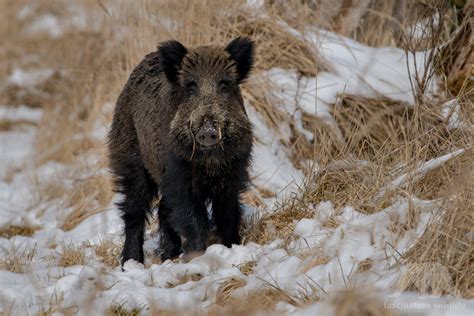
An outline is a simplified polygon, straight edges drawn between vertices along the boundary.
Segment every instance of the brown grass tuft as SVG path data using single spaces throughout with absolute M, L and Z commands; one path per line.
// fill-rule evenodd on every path
M 387 195 L 376 197 L 386 181 L 382 168 L 377 165 L 364 165 L 357 161 L 342 161 L 338 164 L 331 164 L 317 173 L 315 179 L 316 185 L 308 188 L 306 194 L 306 198 L 316 204 L 325 201 L 332 201 L 337 209 L 349 204 L 359 211 L 367 213 L 373 213 L 381 210 L 391 204 L 391 196 Z M 327 222 L 326 225 L 333 226 L 337 225 L 337 222 Z
M 474 148 L 468 148 L 463 153 L 453 158 L 430 171 L 413 184 L 414 192 L 415 190 L 417 196 L 429 200 L 440 198 L 444 198 L 456 192 L 452 192 L 457 189 L 458 181 L 463 181 L 463 174 L 469 174 L 471 168 L 472 171 L 474 152 Z
M 191 273 L 187 273 L 183 275 L 179 277 L 179 278 L 176 283 L 171 283 L 167 284 L 168 289 L 169 288 L 172 288 L 185 284 L 189 282 L 196 282 L 202 279 L 203 277 L 204 276 L 198 273 L 196 274 Z
M 302 113 L 302 124 L 305 129 L 313 134 L 314 140 L 311 142 L 306 139 L 303 135 L 294 128 L 293 123 L 290 122 L 293 136 L 289 145 L 293 148 L 290 158 L 295 166 L 301 166 L 301 161 L 310 160 L 314 160 L 320 164 L 325 165 L 332 161 L 340 159 L 344 154 L 344 141 L 340 136 L 340 132 L 337 128 L 337 126 L 332 126 L 319 117 L 306 113 Z
M 347 150 L 353 153 L 362 159 L 378 158 L 377 155 L 386 155 L 387 150 L 393 152 L 396 148 L 403 148 L 402 143 L 406 140 L 406 136 L 409 124 L 413 121 L 414 115 L 414 109 L 408 105 L 402 102 L 384 98 L 368 98 L 357 96 L 345 95 L 341 95 L 338 103 L 334 106 L 333 113 L 334 117 L 348 148 Z
M 60 260 L 59 262 L 60 266 L 67 267 L 78 265 L 84 265 L 86 261 L 86 257 L 85 254 L 84 249 L 79 246 L 75 246 L 75 245 L 70 244 L 68 245 L 63 245 L 61 250 L 60 251 Z
M 367 258 L 358 262 L 357 272 L 364 272 L 369 270 L 373 265 L 373 261 L 371 258 Z
M 0 259 L 0 269 L 8 271 L 15 273 L 22 274 L 27 273 L 30 269 L 30 265 L 33 259 L 36 254 L 37 249 L 35 247 L 30 249 L 24 249 L 20 251 L 14 248 L 8 250 L 3 258 Z
M 221 284 L 217 290 L 216 295 L 216 304 L 223 306 L 233 302 L 235 303 L 236 299 L 232 297 L 232 292 L 239 288 L 240 288 L 246 285 L 246 281 L 242 279 L 236 278 L 230 278 Z
M 255 268 L 256 262 L 254 261 L 249 261 L 244 263 L 243 263 L 237 266 L 242 273 L 247 276 L 251 274 L 253 271 L 254 266 Z
M 100 244 L 94 247 L 95 253 L 98 257 L 100 261 L 104 264 L 109 267 L 115 267 L 119 266 L 120 262 L 121 245 L 116 244 L 112 240 L 108 239 L 103 239 Z
M 307 76 L 313 76 L 322 71 L 328 70 L 329 67 L 321 58 L 317 57 L 317 53 L 310 43 L 305 42 L 305 40 L 294 36 L 273 18 L 256 18 L 258 19 L 248 18 L 245 14 L 237 17 L 233 25 L 239 35 L 248 36 L 252 38 L 256 43 L 256 61 L 255 65 L 257 70 L 266 70 L 276 67 L 291 70 L 296 70 L 301 74 Z
M 338 293 L 333 299 L 333 304 L 335 307 L 335 316 L 387 316 L 394 315 L 392 311 L 385 308 L 383 302 L 378 297 L 374 290 L 367 289 L 363 290 L 354 288 Z
M 253 242 L 261 244 L 266 244 L 276 239 L 283 239 L 286 244 L 290 241 L 296 224 L 299 220 L 313 216 L 313 211 L 309 206 L 304 204 L 300 198 L 295 196 L 291 199 L 285 201 L 278 212 L 270 213 L 265 214 L 245 230 L 243 239 L 247 242 Z
M 132 310 L 128 309 L 123 305 L 115 304 L 113 305 L 107 309 L 105 313 L 106 316 L 137 316 L 141 315 L 142 309 L 140 308 L 130 309 Z
M 305 273 L 311 269 L 319 265 L 327 264 L 330 260 L 328 257 L 316 255 L 317 256 L 309 257 L 306 259 L 306 263 L 301 270 L 301 273 Z
M 66 202 L 66 207 L 72 207 L 73 209 L 71 213 L 65 219 L 61 229 L 68 231 L 75 227 L 85 219 L 90 216 L 102 211 L 110 202 L 113 196 L 110 179 L 108 175 L 98 175 L 96 176 L 88 177 L 84 179 L 77 179 L 71 193 Z
M 10 238 L 16 236 L 26 236 L 30 237 L 31 236 L 35 233 L 36 229 L 36 228 L 30 226 L 22 225 L 8 225 L 10 226 L 1 227 L 0 230 L 0 237 L 5 238 Z
M 233 315 L 254 315 L 265 311 L 266 313 L 270 312 L 275 313 L 274 308 L 278 302 L 285 302 L 294 305 L 298 304 L 297 300 L 281 289 L 277 287 L 267 286 L 255 292 L 247 294 L 244 298 L 238 299 L 231 297 L 231 291 L 244 285 L 241 281 L 233 279 L 219 288 L 218 295 L 217 306 L 213 309 L 211 309 L 210 314 L 227 314 L 229 313 Z M 242 304 L 243 299 L 247 304 Z

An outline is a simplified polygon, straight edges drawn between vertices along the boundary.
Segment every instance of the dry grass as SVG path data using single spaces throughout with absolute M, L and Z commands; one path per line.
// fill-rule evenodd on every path
M 235 299 L 232 296 L 233 291 L 246 285 L 246 281 L 242 279 L 236 278 L 230 278 L 221 284 L 218 289 L 216 293 L 216 304 L 221 305 L 225 305 L 229 302 L 230 302 Z
M 333 202 L 337 209 L 347 205 L 351 205 L 361 212 L 368 213 L 373 213 L 381 210 L 391 204 L 392 200 L 392 196 L 388 193 L 381 196 L 377 195 L 380 191 L 384 183 L 387 179 L 380 166 L 374 164 L 370 165 L 361 165 L 358 160 L 344 161 L 339 164 L 331 164 L 317 173 L 315 181 L 317 185 L 310 188 L 306 193 L 307 200 L 317 203 L 324 201 L 329 201 Z M 337 223 L 333 223 L 327 222 L 329 226 L 336 227 Z
M 26 236 L 30 237 L 31 236 L 35 233 L 36 229 L 35 227 L 24 225 L 8 225 L 10 226 L 5 226 L 0 228 L 0 237 L 5 238 L 11 238 L 15 236 Z
M 254 266 L 255 268 L 256 262 L 254 261 L 249 261 L 244 263 L 243 263 L 237 266 L 242 273 L 247 276 L 251 274 L 253 271 Z
M 14 121 L 6 119 L 0 119 L 0 132 L 9 131 L 16 129 L 18 129 L 25 126 L 34 126 L 37 124 L 36 123 L 25 120 L 14 120 Z
M 441 115 L 441 102 L 420 99 L 417 108 L 384 97 L 370 98 L 347 95 L 341 95 L 332 112 L 337 126 L 329 126 L 308 115 L 303 116 L 303 126 L 314 134 L 315 142 L 309 142 L 293 130 L 292 149 L 292 160 L 295 166 L 306 159 L 316 159 L 321 166 L 317 172 L 309 170 L 307 183 L 297 198 L 290 199 L 280 206 L 278 212 L 265 215 L 246 231 L 246 240 L 265 243 L 281 237 L 288 245 L 296 222 L 302 218 L 314 216 L 308 206 L 324 201 L 332 201 L 336 210 L 348 204 L 365 213 L 378 212 L 392 204 L 396 195 L 414 196 L 427 199 L 439 199 L 444 200 L 446 218 L 439 224 L 431 223 L 426 236 L 416 247 L 429 260 L 440 260 L 449 249 L 455 253 L 447 259 L 441 260 L 452 276 L 452 281 L 424 285 L 425 280 L 436 280 L 436 275 L 425 271 L 426 265 L 412 265 L 400 282 L 400 288 L 432 293 L 447 293 L 472 297 L 472 278 L 467 273 L 472 270 L 472 241 L 468 241 L 468 227 L 472 227 L 472 217 L 466 217 L 473 208 L 472 197 L 458 193 L 460 174 L 469 174 L 473 167 L 472 133 L 470 129 L 448 127 L 448 120 Z M 472 92 L 465 83 L 462 89 L 458 89 L 461 121 L 472 125 L 473 111 Z M 464 147 L 465 152 L 439 165 L 425 173 L 420 173 L 419 168 L 423 163 L 454 151 Z M 394 223 L 391 228 L 395 233 L 401 233 L 417 226 L 420 212 L 411 204 L 407 223 L 400 224 Z M 391 181 L 405 173 L 407 181 L 397 188 L 390 187 Z M 358 263 L 358 272 L 365 272 L 374 263 L 367 259 Z M 407 256 L 407 261 L 420 262 L 420 253 L 413 250 Z M 363 315 L 388 313 L 375 309 L 358 311 Z M 324 225 L 329 228 L 336 228 L 339 224 L 330 217 Z M 280 119 L 269 116 L 265 119 L 271 126 Z M 280 121 L 286 122 L 288 118 L 283 114 L 277 112 L 277 116 L 284 116 Z M 453 211 L 452 201 L 457 201 L 456 212 Z M 457 50 L 463 50 L 466 46 L 458 45 Z M 320 260 L 316 255 L 315 265 L 319 264 Z M 342 310 L 341 314 L 353 313 Z M 279 102 L 274 100 L 267 103 Z M 464 179 L 464 183 L 471 181 Z M 444 242 L 438 243 L 443 238 Z
M 26 248 L 21 250 L 14 248 L 7 250 L 3 257 L 0 260 L 0 269 L 8 271 L 15 273 L 22 274 L 29 272 L 32 261 L 37 251 L 36 247 L 30 249 Z
M 179 279 L 174 283 L 170 283 L 166 286 L 169 288 L 172 288 L 185 284 L 189 282 L 196 282 L 202 279 L 203 277 L 202 275 L 198 273 L 196 274 L 191 273 L 187 273 L 179 277 Z
M 410 263 L 405 274 L 399 282 L 399 288 L 406 290 L 415 290 L 423 293 L 446 294 L 460 295 L 466 298 L 474 298 L 473 291 L 474 281 L 472 272 L 473 268 L 474 249 L 472 237 L 472 228 L 474 224 L 472 211 L 474 207 L 474 190 L 472 184 L 474 180 L 474 165 L 471 156 L 471 164 L 456 180 L 452 193 L 449 198 L 444 199 L 444 207 L 445 211 L 432 221 L 419 241 L 405 256 L 406 262 Z
M 459 180 L 464 178 L 462 176 L 470 173 L 473 167 L 473 162 L 474 152 L 472 146 L 462 154 L 431 170 L 418 180 L 413 183 L 413 189 L 417 196 L 424 199 L 429 200 L 440 198 L 445 198 L 455 194 L 457 189 L 460 184 L 464 184 L 465 180 Z
M 231 292 L 245 285 L 245 281 L 236 279 L 231 279 L 219 287 L 216 299 L 216 306 L 210 310 L 210 314 L 227 314 L 229 313 L 233 315 L 254 315 L 265 311 L 275 313 L 274 309 L 276 304 L 279 302 L 285 302 L 294 305 L 298 305 L 296 299 L 291 296 L 280 288 L 269 286 L 263 288 L 255 292 L 249 293 L 243 298 L 234 298 Z M 242 304 L 242 300 L 246 302 L 246 304 Z
M 390 316 L 395 314 L 392 311 L 385 308 L 383 303 L 374 290 L 368 289 L 349 289 L 339 293 L 333 298 L 333 304 L 335 307 L 335 314 L 333 315 L 340 316 Z
M 138 308 L 132 309 L 128 309 L 122 305 L 116 304 L 112 306 L 105 312 L 105 316 L 138 316 L 142 313 L 142 309 Z
M 303 199 L 295 195 L 294 197 L 286 201 L 284 205 L 281 205 L 278 212 L 270 213 L 266 214 L 259 218 L 252 224 L 248 226 L 244 232 L 244 242 L 253 242 L 261 244 L 266 244 L 276 239 L 283 239 L 286 244 L 290 242 L 295 225 L 299 220 L 313 216 L 313 209 L 307 204 L 305 204 Z
M 98 257 L 100 261 L 108 267 L 116 267 L 119 265 L 120 261 L 121 246 L 108 239 L 103 239 L 100 244 L 94 247 L 95 253 Z
M 257 45 L 255 62 L 257 71 L 270 69 L 276 67 L 291 70 L 296 70 L 301 74 L 307 76 L 314 76 L 320 71 L 327 71 L 330 67 L 321 58 L 317 56 L 317 51 L 313 48 L 311 43 L 307 43 L 304 39 L 297 38 L 287 30 L 273 18 L 256 18 L 254 19 L 248 18 L 248 11 L 245 15 L 237 16 L 233 26 L 236 30 L 238 34 L 250 37 L 255 41 Z
M 112 188 L 110 179 L 108 175 L 98 175 L 96 176 L 87 177 L 83 179 L 76 179 L 74 182 L 74 187 L 70 193 L 66 201 L 65 207 L 71 207 L 72 211 L 65 219 L 62 228 L 67 231 L 73 228 L 83 221 L 86 218 L 103 210 L 110 202 L 113 196 Z
M 84 265 L 86 261 L 86 256 L 83 248 L 79 246 L 71 245 L 73 244 L 69 244 L 67 245 L 63 245 L 59 253 L 60 258 L 59 261 L 59 265 L 65 267 L 67 267 L 79 265 Z
M 305 273 L 311 269 L 319 265 L 322 265 L 327 263 L 331 260 L 329 258 L 324 256 L 317 255 L 313 257 L 309 256 L 308 257 L 305 264 L 301 270 L 302 273 Z
M 315 24 L 352 38 L 367 45 L 377 47 L 402 45 L 402 34 L 408 30 L 418 22 L 428 19 L 441 10 L 446 15 L 443 35 L 443 41 L 449 38 L 449 28 L 460 20 L 455 17 L 458 12 L 454 7 L 446 6 L 446 1 L 439 0 L 431 1 L 407 0 L 336 0 L 332 1 L 304 0 L 299 1 L 268 0 L 264 1 L 268 10 L 294 27 L 301 30 L 311 24 Z M 433 25 L 427 24 L 426 32 Z M 465 15 L 469 14 L 467 8 Z

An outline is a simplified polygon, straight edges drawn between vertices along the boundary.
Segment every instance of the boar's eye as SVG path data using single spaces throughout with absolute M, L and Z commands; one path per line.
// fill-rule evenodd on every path
M 220 80 L 218 85 L 220 93 L 226 93 L 230 91 L 230 89 L 231 81 L 228 79 L 223 79 L 221 80 Z
M 197 87 L 197 83 L 194 81 L 189 81 L 185 83 L 185 87 L 190 94 L 192 95 L 196 94 L 198 89 Z

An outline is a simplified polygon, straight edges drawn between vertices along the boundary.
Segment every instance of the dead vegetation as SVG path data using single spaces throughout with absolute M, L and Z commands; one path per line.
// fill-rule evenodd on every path
M 115 304 L 109 308 L 105 313 L 106 316 L 139 316 L 141 313 L 142 309 L 138 308 L 132 309 L 128 309 L 122 305 L 119 304 Z
M 0 237 L 5 238 L 11 238 L 15 236 L 31 236 L 35 233 L 36 229 L 34 227 L 26 225 L 8 225 L 10 226 L 1 227 L 0 230 Z
M 108 206 L 112 198 L 113 194 L 110 179 L 108 175 L 94 175 L 96 176 L 87 177 L 83 179 L 74 179 L 74 189 L 71 195 L 67 197 L 65 207 L 71 207 L 72 211 L 65 219 L 62 228 L 67 231 L 75 227 L 87 217 L 100 212 L 104 210 L 106 206 Z
M 37 251 L 36 247 L 31 248 L 19 248 L 21 249 L 14 248 L 5 250 L 4 254 L 0 260 L 0 269 L 15 273 L 22 274 L 29 272 L 33 257 L 35 256 Z
M 76 246 L 72 244 L 66 244 L 68 245 L 63 245 L 59 253 L 60 258 L 59 261 L 59 265 L 64 267 L 68 267 L 78 265 L 84 265 L 86 261 L 86 257 L 85 255 L 84 248 L 79 246 Z
M 373 289 L 349 289 L 339 293 L 333 297 L 333 303 L 335 307 L 335 316 L 348 316 L 352 315 L 365 316 L 389 316 L 396 315 L 390 310 L 385 308 L 382 300 L 378 298 Z
M 101 243 L 94 247 L 95 253 L 98 257 L 100 261 L 108 267 L 115 267 L 119 265 L 120 261 L 121 245 L 116 244 L 112 240 L 108 239 L 103 239 Z
M 292 236 L 295 225 L 298 221 L 304 218 L 313 217 L 314 210 L 309 205 L 304 203 L 304 199 L 296 195 L 284 202 L 286 203 L 280 206 L 278 212 L 266 214 L 255 220 L 244 232 L 244 242 L 253 242 L 261 244 L 266 244 L 276 239 L 282 239 L 286 245 L 289 243 Z
M 248 36 L 252 38 L 256 43 L 256 70 L 267 70 L 276 67 L 291 70 L 296 70 L 301 74 L 307 76 L 314 76 L 321 71 L 325 71 L 329 70 L 329 66 L 317 54 L 311 43 L 307 43 L 303 38 L 298 38 L 293 35 L 274 19 L 270 18 L 259 18 L 252 19 L 247 17 L 248 13 L 245 15 L 237 16 L 233 23 L 233 27 L 239 35 Z
M 171 283 L 167 285 L 168 288 L 172 288 L 185 284 L 189 282 L 196 282 L 202 279 L 203 276 L 201 274 L 197 273 L 198 274 L 190 273 L 186 273 L 178 278 L 177 282 Z
M 472 184 L 474 180 L 472 160 L 469 169 L 462 169 L 463 171 L 455 180 L 454 186 L 456 190 L 443 201 L 445 211 L 432 221 L 423 235 L 413 248 L 403 257 L 408 264 L 406 273 L 399 282 L 399 287 L 404 290 L 411 290 L 438 295 L 450 294 L 467 298 L 474 298 L 473 286 L 474 282 L 472 271 L 473 267 L 474 250 L 472 236 L 472 228 L 474 224 L 472 211 L 474 207 L 474 192 Z

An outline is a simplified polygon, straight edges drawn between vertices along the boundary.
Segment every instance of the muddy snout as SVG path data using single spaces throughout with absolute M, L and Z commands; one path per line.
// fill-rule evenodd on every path
M 206 147 L 213 147 L 217 145 L 220 141 L 221 139 L 219 131 L 210 121 L 205 121 L 204 123 L 199 129 L 196 135 L 196 140 L 201 146 Z

